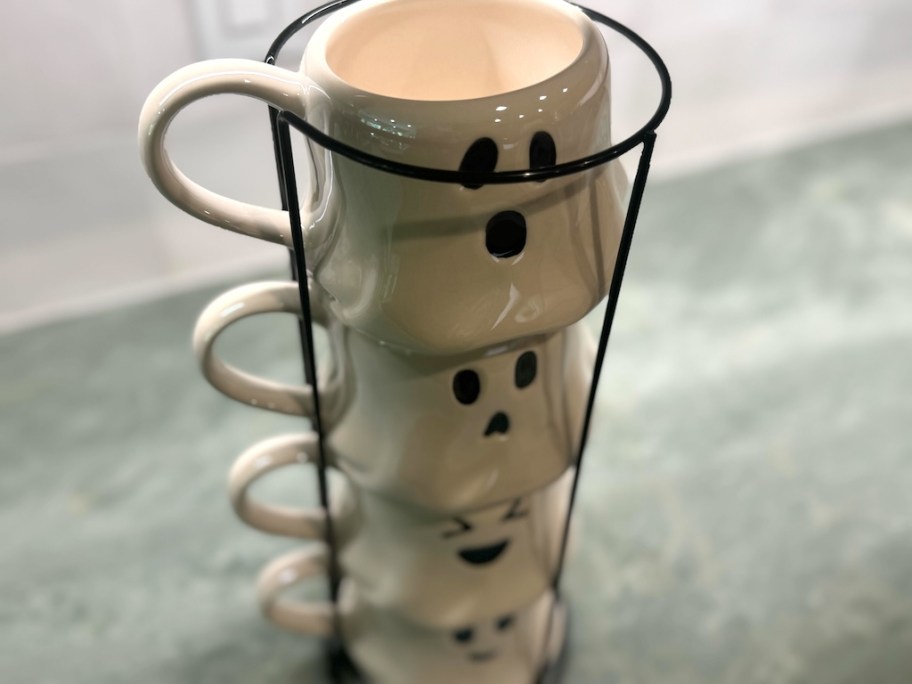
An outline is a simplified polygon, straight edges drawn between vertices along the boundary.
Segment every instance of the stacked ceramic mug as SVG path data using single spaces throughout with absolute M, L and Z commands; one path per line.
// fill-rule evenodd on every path
M 509 185 L 429 182 L 382 171 L 311 144 L 312 186 L 301 208 L 314 322 L 327 330 L 332 359 L 317 381 L 328 462 L 342 474 L 330 506 L 342 578 L 338 606 L 293 600 L 285 589 L 327 572 L 325 511 L 275 507 L 250 497 L 250 485 L 268 472 L 317 461 L 317 438 L 312 432 L 279 436 L 256 445 L 240 456 L 230 476 L 231 500 L 242 519 L 262 531 L 308 540 L 301 549 L 266 566 L 257 585 L 264 614 L 283 627 L 314 635 L 328 635 L 338 626 L 348 651 L 369 681 L 402 684 L 467 682 L 528 684 L 562 645 L 562 620 L 551 590 L 561 544 L 594 356 L 592 336 L 579 320 L 607 294 L 621 229 L 624 178 L 615 162 L 570 176 Z M 583 157 L 609 145 L 609 57 L 599 30 L 577 8 L 557 0 L 365 0 L 335 13 L 312 35 L 299 73 L 241 59 L 204 62 L 175 72 L 152 93 L 143 111 L 139 133 L 147 170 L 163 194 L 191 214 L 222 227 L 292 247 L 288 214 L 222 197 L 190 181 L 176 169 L 164 149 L 164 133 L 176 112 L 201 97 L 221 93 L 247 94 L 302 117 L 343 144 L 395 162 L 474 173 L 546 167 Z M 272 410 L 314 418 L 313 387 L 276 384 L 235 369 L 218 358 L 213 345 L 222 331 L 241 318 L 266 312 L 302 313 L 298 287 L 294 282 L 266 282 L 234 289 L 215 300 L 201 315 L 193 341 L 204 373 L 214 386 L 237 400 Z

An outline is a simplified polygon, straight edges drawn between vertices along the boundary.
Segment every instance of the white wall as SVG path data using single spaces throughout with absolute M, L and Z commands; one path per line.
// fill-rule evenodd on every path
M 0 133 L 0 330 L 223 277 L 285 263 L 284 250 L 224 233 L 187 218 L 158 196 L 140 169 L 135 142 L 136 117 L 145 95 L 168 72 L 199 58 L 237 53 L 256 57 L 267 47 L 262 37 L 278 31 L 292 16 L 311 7 L 286 0 L 264 0 L 262 13 L 236 0 L 94 0 L 78 3 L 53 0 L 17 3 L 0 26 L 0 57 L 7 65 Z M 737 3 L 720 0 L 594 0 L 589 5 L 628 24 L 651 42 L 665 58 L 674 79 L 675 95 L 670 116 L 661 129 L 654 167 L 657 176 L 904 117 L 912 114 L 912 4 L 905 0 L 761 0 Z M 192 176 L 216 189 L 252 201 L 275 205 L 277 200 L 264 106 L 227 98 L 200 104 L 175 124 L 171 142 L 177 159 Z M 622 50 L 615 53 L 616 131 L 631 130 L 655 103 L 655 80 Z M 214 6 L 244 16 L 212 28 Z M 210 31 L 194 24 L 205 16 Z
M 665 59 L 674 79 L 674 101 L 671 113 L 660 131 L 657 171 L 670 172 L 769 149 L 909 116 L 912 109 L 912 4 L 906 0 L 751 0 L 747 2 L 728 2 L 724 0 L 597 0 L 597 7 L 612 12 L 650 41 Z

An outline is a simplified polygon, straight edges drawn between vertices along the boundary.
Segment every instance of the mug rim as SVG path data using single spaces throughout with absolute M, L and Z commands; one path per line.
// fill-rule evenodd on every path
M 556 81 L 561 82 L 589 56 L 593 48 L 597 50 L 601 46 L 606 57 L 605 64 L 607 68 L 607 48 L 597 27 L 579 7 L 563 0 L 536 0 L 526 3 L 529 8 L 537 4 L 545 6 L 560 13 L 577 27 L 582 40 L 579 50 L 571 60 L 546 78 L 526 86 L 478 97 L 451 99 L 414 99 L 380 93 L 359 87 L 342 77 L 327 61 L 327 49 L 336 29 L 350 19 L 372 9 L 393 3 L 398 0 L 357 0 L 332 13 L 314 32 L 309 40 L 299 67 L 300 74 L 321 88 L 332 87 L 334 92 L 346 98 L 356 98 L 360 101 L 369 100 L 372 105 L 386 103 L 395 107 L 407 104 L 409 107 L 450 108 L 461 105 L 482 105 L 506 98 L 519 98 L 526 94 L 553 86 Z M 584 98 L 594 86 L 602 80 L 602 69 L 596 68 L 591 78 L 586 80 L 589 87 L 584 89 L 580 99 Z M 521 5 L 514 0 L 492 0 L 504 4 Z
M 564 0 L 595 23 L 611 29 L 636 47 L 652 64 L 660 86 L 659 100 L 654 111 L 646 122 L 626 138 L 592 154 L 542 168 L 499 171 L 456 171 L 434 165 L 411 164 L 385 158 L 351 145 L 320 129 L 290 109 L 272 107 L 270 116 L 276 131 L 275 140 L 281 154 L 291 159 L 289 128 L 295 129 L 321 148 L 373 169 L 412 179 L 452 184 L 481 184 L 508 185 L 542 181 L 576 174 L 614 161 L 639 145 L 643 146 L 643 159 L 651 158 L 658 128 L 667 116 L 672 101 L 672 84 L 670 74 L 662 58 L 652 45 L 636 32 L 620 22 L 572 0 Z M 265 57 L 266 64 L 275 64 L 281 52 L 293 36 L 313 22 L 342 10 L 364 0 L 331 0 L 300 17 L 290 24 L 274 39 Z M 298 75 L 302 78 L 304 69 L 302 60 Z

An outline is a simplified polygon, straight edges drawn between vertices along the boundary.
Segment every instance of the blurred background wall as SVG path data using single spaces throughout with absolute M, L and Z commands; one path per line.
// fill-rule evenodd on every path
M 7 72 L 0 128 L 0 331 L 171 292 L 244 272 L 258 272 L 285 262 L 283 250 L 218 231 L 188 218 L 159 197 L 140 168 L 135 140 L 137 115 L 146 94 L 169 72 L 198 59 L 233 56 L 261 58 L 272 37 L 290 20 L 318 3 L 283 0 L 93 0 L 79 3 L 39 0 L 16 4 L 0 27 L 0 52 Z M 912 111 L 912 42 L 908 41 L 912 4 L 904 0 L 756 0 L 746 3 L 699 0 L 592 0 L 587 4 L 628 24 L 652 43 L 666 59 L 676 85 L 672 111 L 661 131 L 655 174 L 668 175 L 742 156 L 757 154 L 908 116 Z M 178 120 L 171 136 L 176 159 L 191 176 L 215 189 L 254 202 L 278 204 L 265 107 L 236 97 L 201 103 Z M 621 75 L 624 58 L 616 61 L 616 130 L 623 132 L 640 120 L 656 100 L 653 80 Z

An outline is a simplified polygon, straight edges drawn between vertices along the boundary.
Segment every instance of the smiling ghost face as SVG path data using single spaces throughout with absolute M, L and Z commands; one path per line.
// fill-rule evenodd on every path
M 498 536 L 494 540 L 481 543 L 466 542 L 464 538 L 475 530 L 475 526 L 464 517 L 454 516 L 452 523 L 456 525 L 456 529 L 450 529 L 443 532 L 442 537 L 446 539 L 456 540 L 463 539 L 461 544 L 457 541 L 455 555 L 463 562 L 471 566 L 481 567 L 489 565 L 500 559 L 510 546 L 513 538 L 507 533 L 510 529 L 510 522 L 526 518 L 529 513 L 525 509 L 527 505 L 523 498 L 519 498 L 510 504 L 505 515 L 500 519 L 500 524 L 496 526 Z M 522 530 L 520 534 L 529 534 L 527 530 Z M 517 530 L 511 530 L 515 535 Z
M 475 354 L 449 358 L 402 355 L 381 346 L 346 328 L 347 351 L 352 365 L 353 398 L 329 435 L 329 443 L 342 467 L 358 485 L 437 513 L 456 513 L 504 502 L 553 482 L 573 461 L 591 369 L 591 337 L 586 329 L 577 325 L 549 336 L 539 337 L 493 355 Z
M 557 482 L 536 492 L 511 501 L 456 516 L 434 515 L 394 503 L 387 498 L 365 493 L 364 489 L 350 490 L 348 496 L 358 496 L 361 524 L 357 533 L 342 543 L 340 561 L 344 573 L 354 582 L 367 602 L 418 623 L 451 632 L 473 622 L 489 621 L 529 603 L 544 592 L 552 580 L 562 540 L 564 523 L 575 470 L 570 468 Z

